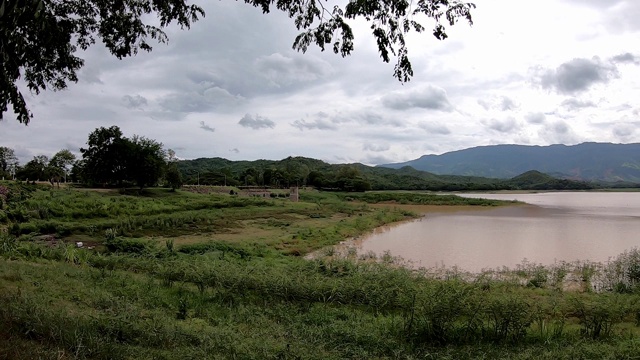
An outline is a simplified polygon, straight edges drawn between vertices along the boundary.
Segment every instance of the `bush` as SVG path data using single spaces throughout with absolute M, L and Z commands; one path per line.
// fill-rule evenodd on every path
M 16 238 L 4 232 L 0 232 L 0 254 L 11 254 L 15 251 L 17 247 L 17 243 Z
M 110 240 L 105 241 L 104 244 L 110 252 L 121 253 L 125 253 L 141 255 L 146 254 L 153 252 L 153 250 L 147 242 L 137 240 L 120 238 L 115 238 Z
M 506 294 L 490 301 L 487 305 L 487 319 L 490 336 L 497 340 L 507 340 L 516 341 L 522 339 L 526 334 L 526 330 L 531 324 L 533 320 L 531 305 L 520 296 L 512 294 Z
M 589 338 L 596 339 L 604 337 L 608 337 L 612 334 L 613 328 L 616 324 L 622 321 L 624 316 L 629 310 L 629 306 L 620 295 L 601 294 L 600 296 L 590 298 L 578 297 L 574 297 L 572 301 L 576 314 L 582 326 L 582 334 Z

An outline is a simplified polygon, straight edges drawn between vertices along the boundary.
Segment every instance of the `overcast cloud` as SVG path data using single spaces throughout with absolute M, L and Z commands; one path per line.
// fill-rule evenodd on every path
M 618 77 L 618 72 L 616 66 L 612 63 L 608 63 L 601 61 L 597 56 L 591 59 L 581 58 L 576 58 L 562 64 L 556 69 L 549 69 L 543 70 L 539 76 L 539 80 L 542 87 L 547 89 L 551 88 L 563 94 L 574 94 L 586 91 L 592 86 L 599 83 L 607 84 L 613 78 Z
M 248 114 L 247 114 L 237 123 L 242 126 L 251 128 L 255 130 L 267 128 L 275 128 L 275 123 L 271 120 L 256 114 L 255 118 Z
M 450 102 L 444 89 L 430 85 L 423 88 L 394 92 L 394 93 L 387 95 L 382 98 L 382 103 L 389 108 L 399 110 L 405 110 L 413 108 L 419 108 L 429 110 L 451 111 L 453 107 Z
M 179 158 L 222 157 L 234 160 L 281 159 L 290 156 L 308 156 L 334 163 L 353 162 L 372 164 L 406 161 L 427 154 L 437 154 L 475 146 L 511 143 L 538 145 L 587 142 L 640 142 L 640 132 L 635 130 L 640 122 L 640 51 L 636 48 L 640 37 L 640 0 L 477 0 L 473 28 L 462 22 L 450 29 L 447 41 L 438 41 L 428 32 L 407 37 L 415 77 L 404 85 L 393 78 L 393 65 L 381 62 L 368 26 L 362 22 L 353 23 L 356 38 L 354 54 L 345 58 L 313 48 L 303 55 L 290 49 L 297 32 L 292 20 L 277 11 L 267 14 L 241 2 L 227 1 L 202 2 L 208 15 L 189 30 L 168 29 L 169 43 L 155 45 L 153 51 L 119 61 L 98 44 L 80 55 L 86 60 L 78 81 L 63 92 L 46 91 L 37 96 L 22 88 L 34 116 L 29 126 L 19 125 L 12 114 L 0 123 L 0 146 L 13 147 L 23 164 L 35 155 L 50 155 L 67 146 L 75 152 L 86 143 L 88 134 L 99 126 L 119 126 L 127 137 L 136 134 L 154 139 L 175 150 Z

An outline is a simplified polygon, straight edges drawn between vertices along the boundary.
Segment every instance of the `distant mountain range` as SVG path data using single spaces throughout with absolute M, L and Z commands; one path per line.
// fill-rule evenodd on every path
M 500 179 L 472 176 L 448 175 L 438 175 L 428 172 L 420 171 L 408 166 L 397 169 L 382 167 L 373 167 L 358 163 L 354 164 L 329 164 L 317 159 L 298 157 L 289 157 L 281 160 L 232 161 L 220 158 L 203 158 L 192 160 L 183 160 L 178 162 L 178 167 L 186 184 L 237 186 L 266 186 L 271 187 L 312 186 L 318 189 L 348 191 L 384 190 L 474 191 L 495 190 L 580 190 L 600 188 L 602 184 L 596 184 L 557 178 L 537 171 L 528 171 L 508 179 Z
M 399 169 L 410 165 L 415 169 L 441 175 L 450 175 L 473 176 L 505 179 L 514 177 L 531 170 L 535 170 L 559 178 L 586 181 L 613 182 L 627 182 L 640 183 L 640 143 L 626 144 L 598 143 L 584 143 L 572 146 L 562 145 L 541 146 L 505 145 L 483 146 L 445 153 L 441 155 L 425 155 L 417 159 L 406 162 L 380 165 L 378 166 Z

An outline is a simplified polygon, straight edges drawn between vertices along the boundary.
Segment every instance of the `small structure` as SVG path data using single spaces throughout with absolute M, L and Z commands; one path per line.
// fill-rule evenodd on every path
M 255 197 L 260 197 L 267 198 L 271 196 L 271 192 L 267 190 L 253 189 L 245 189 L 244 191 L 248 196 Z
M 296 186 L 290 188 L 290 200 L 294 202 L 298 202 L 299 200 L 299 188 Z

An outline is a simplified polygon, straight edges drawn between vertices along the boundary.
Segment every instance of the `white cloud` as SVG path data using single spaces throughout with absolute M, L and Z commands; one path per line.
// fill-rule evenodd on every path
M 125 107 L 132 109 L 139 109 L 145 106 L 148 102 L 146 98 L 140 95 L 130 96 L 132 95 L 126 95 L 122 97 L 122 103 L 123 103 Z
M 502 98 L 502 103 L 501 101 L 500 107 L 502 111 L 514 110 L 518 108 L 518 107 L 513 100 L 508 97 L 504 96 Z
M 294 121 L 291 125 L 297 128 L 302 131 L 305 130 L 311 130 L 315 129 L 320 130 L 337 130 L 336 125 L 327 120 L 321 119 L 316 119 L 312 121 L 305 120 L 304 119 Z
M 546 119 L 546 115 L 544 113 L 538 112 L 533 112 L 525 115 L 525 119 L 528 123 L 533 124 L 540 124 L 544 123 Z
M 636 65 L 640 65 L 640 56 L 635 55 L 631 53 L 627 52 L 627 53 L 620 54 L 613 57 L 611 58 L 612 62 L 617 63 L 631 63 Z
M 240 125 L 244 127 L 248 127 L 256 130 L 260 129 L 269 128 L 273 129 L 275 127 L 275 123 L 271 120 L 267 118 L 263 117 L 259 115 L 256 115 L 255 118 L 248 114 L 245 114 L 242 118 L 238 123 Z
M 501 120 L 493 118 L 491 119 L 481 121 L 487 128 L 493 131 L 501 133 L 511 133 L 520 129 L 520 125 L 514 117 L 508 117 Z
M 581 100 L 574 98 L 570 98 L 565 100 L 560 105 L 570 110 L 578 110 L 583 108 L 594 107 L 597 105 L 592 101 L 588 100 Z
M 431 134 L 443 135 L 447 135 L 451 134 L 451 130 L 446 126 L 442 124 L 436 123 L 420 122 L 419 126 Z
M 413 108 L 419 108 L 433 110 L 448 111 L 452 111 L 453 107 L 450 102 L 444 89 L 430 85 L 422 88 L 405 91 L 397 91 L 383 97 L 381 102 L 388 108 L 399 110 L 405 110 Z
M 618 77 L 618 71 L 614 63 L 605 63 L 597 57 L 591 59 L 581 58 L 576 58 L 562 64 L 555 69 L 549 69 L 543 70 L 537 76 L 539 77 L 538 81 L 543 88 L 549 89 L 553 89 L 562 94 L 575 94 L 589 90 L 594 84 L 606 84 L 612 79 Z
M 206 131 L 211 132 L 215 132 L 215 128 L 213 128 L 205 123 L 204 121 L 200 121 L 200 128 Z
M 380 144 L 364 143 L 362 149 L 366 151 L 378 152 L 382 152 L 386 151 L 390 149 L 390 145 L 388 144 Z
M 308 56 L 304 55 L 296 54 L 292 56 L 286 56 L 279 53 L 259 57 L 255 62 L 255 66 L 257 70 L 261 75 L 269 80 L 274 86 L 279 87 L 297 83 L 315 81 L 323 78 L 333 73 L 333 68 L 328 62 L 309 54 Z

